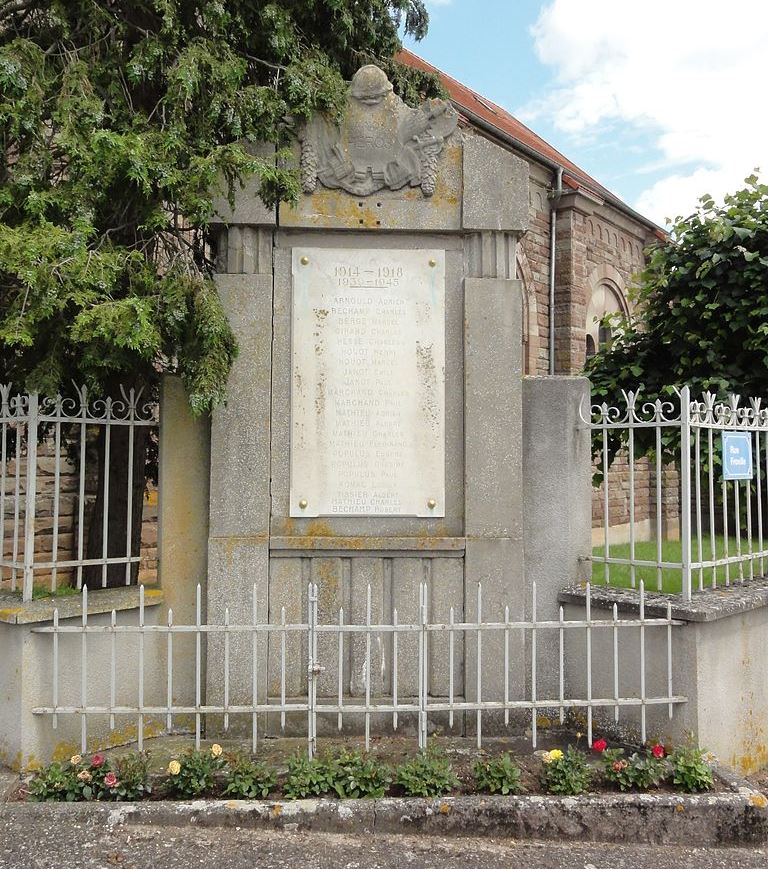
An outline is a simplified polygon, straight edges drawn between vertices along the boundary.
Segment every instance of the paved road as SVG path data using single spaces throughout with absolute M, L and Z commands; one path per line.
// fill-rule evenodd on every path
M 531 869 L 709 869 L 765 869 L 768 865 L 768 850 L 740 849 L 706 849 L 643 846 L 565 845 L 493 839 L 452 839 L 432 837 L 372 836 L 349 836 L 185 827 L 118 827 L 113 830 L 93 823 L 42 823 L 6 816 L 0 810 L 0 867 L 47 869 L 51 867 L 103 867 L 107 869 L 195 869 L 201 867 L 236 869 L 274 869 L 291 866 L 312 869 L 420 869 L 424 867 Z

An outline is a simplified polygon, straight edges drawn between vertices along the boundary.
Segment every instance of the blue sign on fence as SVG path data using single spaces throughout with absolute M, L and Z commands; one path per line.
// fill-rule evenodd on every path
M 753 475 L 752 464 L 752 445 L 751 434 L 747 432 L 722 432 L 722 441 L 723 475 L 724 480 L 743 480 L 752 479 Z

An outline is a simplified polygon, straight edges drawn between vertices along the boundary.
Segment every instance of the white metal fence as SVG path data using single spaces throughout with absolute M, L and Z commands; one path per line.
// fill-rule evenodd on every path
M 158 427 L 157 404 L 141 402 L 141 392 L 122 390 L 122 397 L 91 400 L 85 387 L 76 388 L 76 398 L 61 397 L 47 398 L 14 390 L 11 384 L 0 385 L 0 585 L 15 591 L 20 583 L 24 602 L 32 600 L 35 574 L 50 575 L 50 590 L 56 590 L 62 575 L 73 574 L 78 590 L 83 584 L 83 570 L 90 566 L 101 566 L 102 584 L 106 586 L 108 565 L 125 565 L 125 583 L 130 585 L 132 569 L 140 560 L 140 553 L 133 550 L 134 456 L 137 429 Z M 112 467 L 110 451 L 115 428 L 127 429 L 127 485 L 123 496 L 126 500 L 125 552 L 116 556 L 110 554 L 110 483 Z M 101 482 L 104 510 L 99 557 L 86 557 L 86 481 L 90 465 L 99 461 L 92 451 L 93 433 L 104 430 L 104 469 Z M 62 546 L 60 511 L 64 497 L 75 497 L 76 513 L 73 546 Z M 36 524 L 43 516 L 51 526 L 50 550 L 42 554 L 36 545 Z M 38 454 L 41 439 L 48 444 L 53 469 L 43 473 Z M 75 492 L 63 492 L 63 480 L 75 474 L 77 481 Z M 42 475 L 46 477 L 46 492 L 39 492 Z
M 35 628 L 37 633 L 50 635 L 52 662 L 52 704 L 34 709 L 35 714 L 51 716 L 54 729 L 60 716 L 79 716 L 82 748 L 86 750 L 89 720 L 108 717 L 111 730 L 120 715 L 135 723 L 139 748 L 143 747 L 146 719 L 161 720 L 169 731 L 186 717 L 199 747 L 207 716 L 222 716 L 224 732 L 236 716 L 244 717 L 256 751 L 260 718 L 272 713 L 284 731 L 287 717 L 305 716 L 308 753 L 315 752 L 320 718 L 342 731 L 345 716 L 362 716 L 367 749 L 372 719 L 389 721 L 395 731 L 404 715 L 417 722 L 419 747 L 425 747 L 430 724 L 439 716 L 450 732 L 468 713 L 467 728 L 475 731 L 478 747 L 482 744 L 485 716 L 495 715 L 495 726 L 509 725 L 511 713 L 529 713 L 533 746 L 537 743 L 538 716 L 549 711 L 563 722 L 569 710 L 585 712 L 588 742 L 592 741 L 593 712 L 600 708 L 612 711 L 616 723 L 623 708 L 639 709 L 642 740 L 646 739 L 646 709 L 666 705 L 671 720 L 675 705 L 686 700 L 673 692 L 673 627 L 682 623 L 673 620 L 669 603 L 664 618 L 646 618 L 642 585 L 638 617 L 620 618 L 615 605 L 609 618 L 593 619 L 589 584 L 584 619 L 566 619 L 561 606 L 558 619 L 538 619 L 535 584 L 532 591 L 530 617 L 512 620 L 508 605 L 495 621 L 486 620 L 481 585 L 477 584 L 474 621 L 456 621 L 452 607 L 447 622 L 431 621 L 427 584 L 420 585 L 417 620 L 401 624 L 396 609 L 387 623 L 373 623 L 370 585 L 364 624 L 349 623 L 342 608 L 334 622 L 320 623 L 318 616 L 318 585 L 308 585 L 305 622 L 287 622 L 285 607 L 270 620 L 260 621 L 254 585 L 251 623 L 231 625 L 228 609 L 221 624 L 207 624 L 202 619 L 201 592 L 198 585 L 195 624 L 176 624 L 169 610 L 166 624 L 146 624 L 143 586 L 137 624 L 119 624 L 114 610 L 108 624 L 91 623 L 87 611 L 87 588 L 83 588 L 81 620 L 62 625 L 57 611 L 50 626 Z M 303 696 L 289 696 L 287 683 L 289 637 L 304 639 L 306 678 Z M 381 695 L 374 693 L 372 643 L 391 637 L 391 692 Z M 344 650 L 361 639 L 364 644 L 363 688 L 352 695 L 345 690 Z M 214 674 L 219 702 L 205 697 L 204 666 L 213 666 L 205 646 L 216 638 L 223 643 L 222 670 Z M 448 675 L 447 692 L 435 697 L 428 683 L 428 670 L 441 636 L 448 639 L 439 646 Z M 653 632 L 654 653 L 666 658 L 666 670 L 649 690 L 646 674 L 647 632 Z M 595 631 L 612 638 L 613 660 L 593 661 L 592 644 Z M 319 696 L 317 683 L 327 668 L 336 668 L 336 696 Z M 398 677 L 416 667 L 419 687 L 414 698 L 399 690 Z M 194 658 L 194 679 L 180 685 L 175 664 L 189 655 Z M 619 661 L 619 646 L 627 631 L 635 631 L 637 647 L 627 661 Z M 261 680 L 268 665 L 279 673 L 279 691 L 272 697 Z M 593 695 L 593 670 L 601 683 L 612 673 L 613 692 L 609 697 Z M 619 676 L 624 667 L 639 674 L 638 690 L 628 689 Z M 455 692 L 454 664 L 467 667 L 463 692 Z M 565 644 L 578 631 L 583 654 L 567 656 Z M 238 643 L 239 679 L 233 688 L 231 662 L 233 644 Z M 108 677 L 90 683 L 91 661 L 107 668 Z M 243 655 L 250 664 L 250 687 L 242 686 Z M 577 695 L 569 688 L 571 681 L 587 687 Z M 459 662 L 457 649 L 461 643 L 467 657 Z
M 624 406 L 592 405 L 589 416 L 582 411 L 582 420 L 590 426 L 600 454 L 599 467 L 602 473 L 602 551 L 592 552 L 593 567 L 600 564 L 604 583 L 636 587 L 641 577 L 661 591 L 681 591 L 685 600 L 690 600 L 693 588 L 702 590 L 764 576 L 768 551 L 763 524 L 768 474 L 768 409 L 755 397 L 743 404 L 739 395 L 730 395 L 726 401 L 719 401 L 713 393 L 705 393 L 700 400 L 692 399 L 689 387 L 682 387 L 674 398 L 640 399 L 640 391 L 624 392 Z M 611 494 L 610 458 L 619 443 L 628 455 L 628 547 L 612 540 Z M 637 454 L 648 452 L 656 477 L 651 499 L 655 527 L 651 550 L 638 539 Z M 665 541 L 662 527 L 664 507 L 663 466 L 672 461 L 679 470 L 679 546 L 671 546 Z M 740 480 L 724 473 L 724 434 L 732 432 L 745 433 Z

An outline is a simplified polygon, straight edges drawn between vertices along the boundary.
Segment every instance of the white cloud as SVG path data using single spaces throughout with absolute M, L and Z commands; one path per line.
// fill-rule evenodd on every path
M 758 165 L 768 172 L 768 112 L 765 108 L 766 54 L 768 43 L 768 4 L 763 0 L 739 0 L 727 4 L 716 0 L 646 0 L 642 3 L 611 0 L 554 0 L 543 9 L 533 29 L 535 49 L 540 60 L 554 69 L 557 83 L 543 99 L 525 109 L 529 118 L 547 116 L 563 131 L 575 137 L 586 137 L 618 120 L 652 133 L 669 173 L 642 193 L 636 204 L 641 211 L 657 221 L 692 211 L 698 197 L 705 192 L 717 197 L 740 186 L 742 181 Z

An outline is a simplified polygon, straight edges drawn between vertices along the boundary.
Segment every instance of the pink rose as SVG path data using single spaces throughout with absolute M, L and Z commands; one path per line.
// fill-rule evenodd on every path
M 110 771 L 105 775 L 104 779 L 104 783 L 106 787 L 111 788 L 115 787 L 118 783 L 116 775 L 114 772 Z
M 100 767 L 104 764 L 105 760 L 104 756 L 100 754 L 96 754 L 92 757 L 91 764 L 92 767 Z

